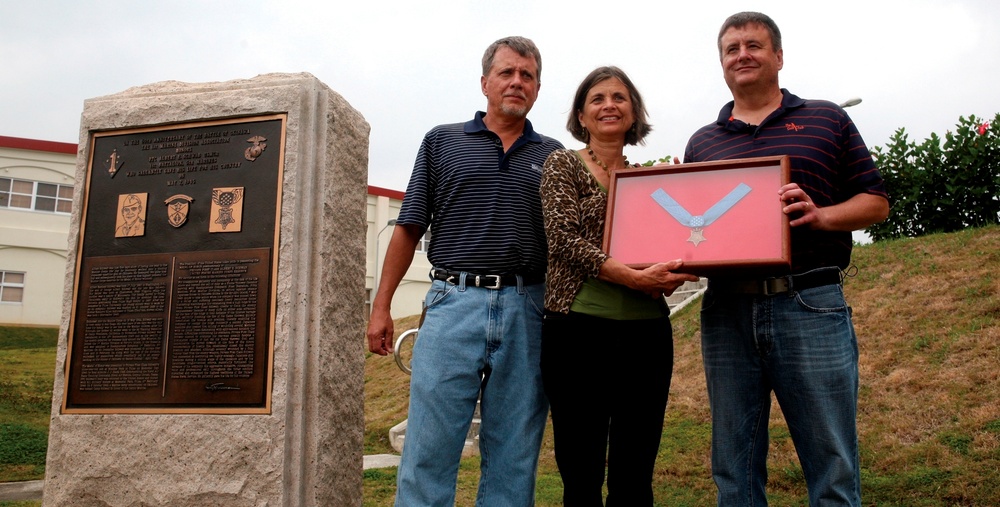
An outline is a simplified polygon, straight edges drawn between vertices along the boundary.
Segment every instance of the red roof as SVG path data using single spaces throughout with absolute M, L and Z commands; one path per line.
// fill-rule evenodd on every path
M 73 143 L 68 143 L 38 140 L 4 136 L 0 136 L 0 147 L 18 149 L 70 154 L 76 154 L 78 150 L 78 145 Z
M 395 199 L 402 200 L 404 196 L 404 191 L 393 190 L 375 186 L 368 185 L 368 194 L 378 196 L 382 196 Z

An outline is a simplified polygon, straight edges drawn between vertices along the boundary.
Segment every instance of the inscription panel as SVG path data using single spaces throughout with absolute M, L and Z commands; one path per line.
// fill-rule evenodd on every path
M 264 403 L 267 365 L 270 356 L 268 324 L 270 250 L 262 248 L 209 252 L 193 252 L 85 259 L 81 267 L 81 294 L 78 313 L 87 315 L 82 325 L 74 330 L 68 409 L 87 407 L 108 409 L 127 407 L 245 405 L 255 406 Z
M 271 116 L 186 124 L 168 128 L 147 128 L 93 134 L 82 223 L 67 362 L 67 388 L 62 410 L 67 413 L 143 412 L 268 413 L 270 397 L 278 211 L 280 204 L 285 115 Z

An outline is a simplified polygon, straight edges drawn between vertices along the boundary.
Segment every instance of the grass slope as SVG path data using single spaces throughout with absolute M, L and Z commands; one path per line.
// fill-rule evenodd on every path
M 857 246 L 852 261 L 857 269 L 844 285 L 859 339 L 861 380 L 859 423 L 864 505 L 888 507 L 996 506 L 1000 499 L 1000 349 L 1000 226 Z M 657 505 L 680 507 L 714 505 L 714 485 L 709 472 L 710 422 L 700 351 L 699 304 L 693 304 L 674 317 L 675 367 L 667 418 L 654 480 Z M 366 366 L 366 453 L 392 452 L 387 440 L 388 428 L 405 418 L 408 380 L 391 359 L 369 355 Z M 769 492 L 772 507 L 808 505 L 801 468 L 776 402 L 770 423 Z M 538 506 L 560 506 L 561 484 L 552 453 L 551 432 L 543 443 L 536 497 Z M 391 506 L 395 469 L 367 470 L 365 480 L 365 506 Z M 468 458 L 460 469 L 458 505 L 473 505 L 479 460 Z M 397 324 L 397 332 L 411 328 L 414 323 Z

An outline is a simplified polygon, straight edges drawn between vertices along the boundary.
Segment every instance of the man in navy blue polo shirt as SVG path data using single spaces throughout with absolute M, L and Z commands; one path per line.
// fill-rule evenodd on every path
M 855 125 L 842 108 L 829 101 L 804 100 L 779 87 L 778 74 L 783 65 L 782 37 L 774 21 L 763 13 L 745 12 L 728 17 L 719 32 L 718 43 L 723 73 L 734 100 L 723 107 L 716 121 L 693 134 L 685 150 L 685 163 L 782 155 L 791 156 L 791 183 L 775 190 L 784 212 L 791 218 L 791 272 L 776 278 L 710 278 L 701 315 L 703 353 L 712 418 L 712 473 L 718 490 L 717 505 L 729 507 L 766 505 L 768 426 L 772 391 L 781 407 L 802 466 L 811 505 L 861 505 L 857 431 L 858 351 L 851 315 L 842 290 L 842 273 L 851 264 L 852 232 L 886 219 L 889 207 L 882 179 Z
M 535 132 L 526 117 L 540 89 L 541 55 L 532 41 L 522 37 L 508 37 L 494 42 L 484 53 L 481 89 L 487 100 L 486 112 L 477 112 L 471 121 L 434 127 L 423 138 L 388 249 L 367 332 L 370 351 L 384 356 L 392 351 L 393 325 L 390 314 L 391 298 L 412 260 L 417 242 L 430 226 L 434 229 L 429 251 L 432 285 L 424 300 L 425 313 L 413 352 L 407 430 L 397 480 L 396 506 L 453 506 L 460 457 L 477 401 L 481 394 L 480 454 L 481 466 L 477 505 L 533 506 L 536 468 L 548 407 L 542 388 L 539 363 L 546 253 L 539 189 L 542 165 L 550 152 L 563 147 L 558 141 Z

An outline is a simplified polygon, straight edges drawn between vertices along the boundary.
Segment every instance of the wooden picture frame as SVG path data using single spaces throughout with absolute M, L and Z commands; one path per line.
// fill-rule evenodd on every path
M 778 196 L 778 189 L 791 180 L 788 156 L 776 156 L 673 165 L 662 165 L 616 170 L 611 176 L 603 246 L 604 252 L 632 267 L 641 268 L 679 258 L 685 262 L 679 271 L 705 276 L 720 274 L 758 275 L 788 272 L 791 262 L 789 217 L 782 212 L 783 205 Z

